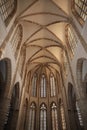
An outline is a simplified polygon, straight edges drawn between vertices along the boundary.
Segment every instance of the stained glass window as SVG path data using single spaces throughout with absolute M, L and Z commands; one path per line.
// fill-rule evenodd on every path
M 34 96 L 34 98 L 37 94 L 37 75 L 35 73 L 32 80 L 32 96 Z
M 44 74 L 42 74 L 41 81 L 41 97 L 46 97 L 46 78 Z
M 36 107 L 34 103 L 32 103 L 30 107 L 29 120 L 29 125 L 28 130 L 35 130 L 35 115 Z
M 50 77 L 50 82 L 51 92 L 51 96 L 55 96 L 56 95 L 56 91 L 55 88 L 56 90 L 55 86 L 56 88 L 55 84 L 55 80 L 53 74 L 51 74 Z
M 80 23 L 83 24 L 87 17 L 87 0 L 74 0 L 73 3 L 74 6 L 73 13 L 75 13 L 75 14 L 78 18 Z
M 40 130 L 46 130 L 47 128 L 47 113 L 45 104 L 42 104 L 40 108 Z
M 17 0 L 0 0 L 0 13 L 2 18 L 6 25 L 7 25 L 14 14 L 16 9 L 17 4 Z
M 57 107 L 55 103 L 53 103 L 51 107 L 51 111 L 52 121 L 52 130 L 58 130 L 58 120 L 57 111 Z

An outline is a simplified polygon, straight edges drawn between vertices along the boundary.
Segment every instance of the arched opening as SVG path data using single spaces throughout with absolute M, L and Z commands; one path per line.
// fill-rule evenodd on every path
M 40 97 L 46 97 L 47 93 L 46 95 L 47 92 L 46 91 L 46 76 L 47 75 L 43 74 L 41 76 L 41 84 L 40 93 Z
M 83 25 L 86 20 L 87 14 L 86 7 L 87 7 L 86 3 L 87 1 L 85 0 L 72 0 L 72 11 L 76 18 L 79 22 L 79 23 Z
M 56 85 L 54 76 L 51 72 L 50 77 L 50 96 L 52 97 L 56 96 Z
M 32 96 L 35 97 L 37 96 L 37 75 L 36 72 L 33 76 L 32 81 Z
M 16 130 L 18 116 L 19 110 L 19 82 L 18 82 L 14 85 L 11 98 L 10 103 L 8 114 L 7 117 L 8 115 L 6 122 L 5 120 L 4 130 Z
M 4 1 L 1 0 L 0 3 L 0 13 L 2 17 L 2 20 L 5 22 L 6 26 L 7 26 L 14 15 L 16 11 L 17 7 L 17 0 L 2 0 Z
M 40 130 L 47 130 L 47 109 L 45 104 L 43 102 L 40 107 Z
M 81 97 L 86 97 L 86 91 L 87 87 L 86 89 L 87 79 L 87 60 L 85 58 L 81 58 L 77 60 L 77 75 L 78 89 Z
M 10 88 L 11 80 L 11 60 L 9 58 L 5 58 L 1 60 L 0 61 L 0 128 L 1 130 L 3 126 L 7 116 L 7 113 L 8 109 L 7 111 L 8 107 L 7 109 L 8 105 L 7 107 L 6 104 L 9 104 L 9 100 L 7 96 Z
M 69 109 L 69 114 L 70 124 L 71 130 L 74 130 L 72 129 L 77 130 L 83 130 L 82 124 L 80 123 L 80 119 L 78 113 L 77 103 L 76 99 L 76 95 L 74 91 L 73 85 L 70 83 L 68 83 L 68 95 Z
M 29 123 L 28 130 L 35 130 L 36 129 L 35 125 L 36 127 L 36 105 L 33 101 L 30 106 L 29 113 Z
M 67 130 L 66 125 L 65 114 L 63 101 L 62 101 L 60 97 L 59 102 L 59 107 L 60 113 L 60 117 L 62 128 L 62 130 Z
M 27 122 L 28 110 L 28 99 L 26 98 L 24 106 L 24 130 L 26 130 L 27 126 Z
M 10 59 L 6 58 L 4 60 L 3 58 L 0 62 L 0 101 L 1 99 L 0 103 L 2 100 L 2 96 L 3 98 L 6 93 L 8 94 L 10 84 L 11 80 L 11 63 Z
M 58 130 L 59 128 L 58 117 L 58 113 L 57 106 L 55 102 L 54 101 L 51 105 L 51 125 L 52 123 L 51 129 L 54 130 Z

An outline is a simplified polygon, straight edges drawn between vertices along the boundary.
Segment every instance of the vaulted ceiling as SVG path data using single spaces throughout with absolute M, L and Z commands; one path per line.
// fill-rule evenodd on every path
M 18 3 L 18 14 L 17 18 L 18 22 L 22 24 L 23 28 L 23 36 L 22 43 L 26 48 L 26 64 L 28 68 L 28 71 L 32 70 L 35 71 L 39 69 L 39 70 L 44 71 L 49 70 L 53 71 L 53 69 L 59 72 L 62 62 L 62 53 L 64 49 L 66 44 L 65 35 L 65 27 L 68 22 L 69 17 L 68 10 L 68 0 L 27 0 L 23 1 L 19 0 Z

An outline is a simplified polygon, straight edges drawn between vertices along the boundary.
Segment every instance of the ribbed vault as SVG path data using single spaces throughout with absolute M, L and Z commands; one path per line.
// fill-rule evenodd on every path
M 65 3 L 65 7 L 61 8 L 60 4 L 59 6 L 57 2 L 61 0 L 56 0 L 56 2 L 52 0 L 28 0 L 30 1 L 25 0 L 27 1 L 27 5 L 24 5 L 24 6 L 21 4 L 21 8 L 23 6 L 23 10 L 19 9 L 17 20 L 23 27 L 23 36 L 22 43 L 24 47 L 25 45 L 26 51 L 26 62 L 27 70 L 29 71 L 33 70 L 34 71 L 38 70 L 39 67 L 41 68 L 45 68 L 45 71 L 50 70 L 52 71 L 55 70 L 59 72 L 60 71 L 59 67 L 60 69 L 62 62 L 62 53 L 64 49 L 66 44 L 65 41 L 65 27 L 68 21 L 69 17 L 65 10 L 66 8 L 67 10 L 67 6 Z M 62 1 L 68 3 L 68 0 Z M 19 0 L 18 4 L 22 2 Z M 42 71 L 42 69 L 39 69 L 40 70 Z

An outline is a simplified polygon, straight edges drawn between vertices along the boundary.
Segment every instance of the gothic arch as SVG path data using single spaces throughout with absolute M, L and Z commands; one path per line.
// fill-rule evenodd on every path
M 76 103 L 77 103 L 76 100 L 76 95 L 74 91 L 74 89 L 72 83 L 68 83 L 68 96 L 69 110 L 69 118 L 71 130 L 73 130 L 73 129 L 75 130 L 79 129 L 77 130 L 82 130 L 82 128 L 81 128 L 79 119 L 78 114 Z
M 19 82 L 15 83 L 15 84 L 13 88 L 11 97 L 9 109 L 7 117 L 7 119 L 4 126 L 4 130 L 9 130 L 7 129 L 12 130 L 16 130 L 17 123 L 19 110 L 19 97 L 20 93 L 19 86 Z
M 83 66 L 84 68 L 83 64 L 85 60 L 86 62 L 86 59 L 84 58 L 79 58 L 77 61 L 77 71 L 76 69 L 77 73 L 77 77 L 78 89 L 81 97 L 84 96 L 85 96 L 84 93 L 84 86 L 83 88 L 84 85 L 82 77 L 84 76 L 82 76 L 83 74 Z
M 47 122 L 48 124 L 47 119 L 47 107 L 45 103 L 43 102 L 40 106 L 40 115 L 39 119 L 40 125 L 39 123 L 40 130 L 43 130 L 41 129 L 47 130 Z
M 29 107 L 29 117 L 28 126 L 28 130 L 32 130 L 30 129 L 35 130 L 36 128 L 36 103 L 35 102 L 31 102 L 30 106 Z
M 8 58 L 3 58 L 5 59 L 1 59 L 0 62 L 0 87 L 1 93 L 0 91 L 0 96 L 3 96 L 8 94 L 11 82 L 11 60 Z
M 50 109 L 51 115 L 51 130 L 56 130 L 54 129 L 58 130 L 60 127 L 58 117 L 59 112 L 58 114 L 58 108 L 55 102 L 52 102 L 50 107 L 51 111 Z

